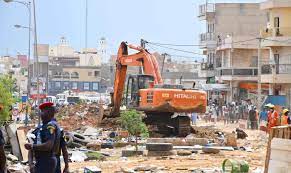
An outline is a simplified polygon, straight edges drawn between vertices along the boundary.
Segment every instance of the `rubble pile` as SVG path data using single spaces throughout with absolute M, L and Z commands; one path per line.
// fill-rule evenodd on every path
M 93 127 L 97 125 L 98 123 L 99 110 L 99 106 L 96 104 L 86 105 L 88 104 L 78 104 L 76 105 L 71 105 L 63 107 L 60 108 L 57 113 L 56 116 L 61 127 L 62 127 L 67 131 L 72 131 L 81 127 L 85 125 L 88 125 Z

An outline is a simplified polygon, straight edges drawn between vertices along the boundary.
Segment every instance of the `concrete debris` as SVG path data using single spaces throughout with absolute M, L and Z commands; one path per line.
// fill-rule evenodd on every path
M 177 153 L 177 155 L 182 156 L 187 156 L 192 155 L 192 152 L 188 150 L 178 150 Z
M 29 173 L 30 171 L 29 172 L 29 167 L 21 164 L 20 163 L 16 163 L 18 164 L 9 165 L 7 169 L 8 169 L 8 172 L 13 173 Z
M 99 136 L 102 129 L 101 130 L 88 126 L 87 126 L 84 132 L 85 133 L 81 133 L 85 136 Z
M 100 168 L 95 166 L 91 166 L 89 167 L 85 167 L 84 169 L 84 173 L 101 173 L 102 172 Z
M 143 150 L 136 150 L 138 151 L 134 150 L 122 150 L 122 157 L 130 157 L 134 156 L 143 155 L 144 154 Z
M 192 135 L 189 135 L 185 138 L 150 138 L 146 141 L 149 143 L 170 143 L 174 145 L 175 146 L 185 146 L 202 145 L 206 145 L 208 143 L 208 139 L 206 138 L 197 138 Z
M 157 170 L 159 168 L 157 166 L 153 165 L 141 165 L 134 168 L 135 171 L 148 171 L 153 172 Z
M 147 143 L 146 145 L 146 149 L 149 151 L 171 151 L 173 149 L 173 145 L 170 143 Z
M 202 151 L 205 153 L 210 154 L 216 154 L 220 152 L 220 150 L 214 147 L 202 147 Z
M 85 153 L 80 151 L 72 151 L 71 153 L 72 157 L 71 155 L 70 160 L 73 162 L 84 162 L 87 157 Z
M 7 157 L 7 159 L 13 162 L 17 162 L 18 160 L 19 159 L 15 156 L 11 154 L 8 154 Z

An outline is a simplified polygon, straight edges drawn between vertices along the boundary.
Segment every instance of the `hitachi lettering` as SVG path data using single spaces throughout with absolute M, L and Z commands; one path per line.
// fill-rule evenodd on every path
M 196 99 L 196 96 L 195 95 L 185 94 L 174 94 L 174 98 L 176 98 L 183 99 L 181 98 L 186 99 Z

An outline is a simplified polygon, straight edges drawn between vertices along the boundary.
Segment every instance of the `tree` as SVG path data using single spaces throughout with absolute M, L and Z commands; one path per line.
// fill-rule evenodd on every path
M 136 111 L 137 110 L 127 110 L 123 112 L 121 112 L 121 116 L 120 118 L 122 127 L 127 130 L 130 135 L 135 137 L 135 147 L 136 151 L 138 150 L 138 146 L 137 145 L 138 141 L 138 137 L 140 136 L 144 137 L 148 137 L 149 135 L 148 129 L 146 125 L 142 120 L 142 118 L 141 113 Z
M 14 102 L 14 100 L 12 94 L 13 89 L 14 81 L 13 79 L 6 75 L 2 75 L 4 76 L 0 76 L 0 105 L 2 108 L 0 111 L 0 124 L 1 126 L 3 122 L 9 119 L 10 111 L 11 107 Z

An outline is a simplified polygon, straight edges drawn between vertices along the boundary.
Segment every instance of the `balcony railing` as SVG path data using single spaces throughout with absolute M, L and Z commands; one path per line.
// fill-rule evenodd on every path
M 215 41 L 215 34 L 213 33 L 203 33 L 201 34 L 200 35 L 200 42 L 211 41 Z
M 199 16 L 203 16 L 207 14 L 205 13 L 214 12 L 215 12 L 215 4 L 209 3 L 208 4 L 204 4 L 199 6 Z
M 257 76 L 258 72 L 257 68 L 222 68 L 218 70 L 218 75 L 221 76 Z
M 273 65 L 267 64 L 266 65 L 262 65 L 262 66 L 261 70 L 262 69 L 261 73 L 264 74 L 272 74 L 272 70 L 275 70 L 275 74 L 291 74 L 291 64 L 277 64 Z
M 262 37 L 266 38 L 267 37 L 291 37 L 291 27 L 276 27 L 272 28 L 266 29 L 260 32 L 262 32 Z

